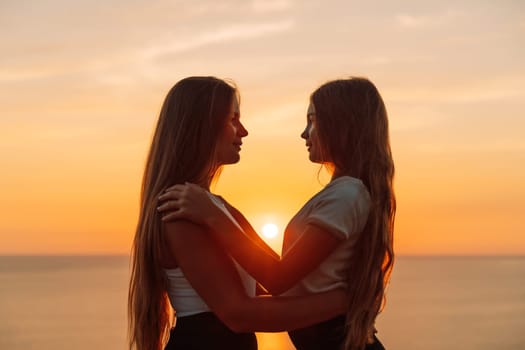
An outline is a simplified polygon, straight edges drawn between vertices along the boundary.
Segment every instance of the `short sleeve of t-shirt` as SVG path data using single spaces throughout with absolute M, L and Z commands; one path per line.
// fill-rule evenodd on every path
M 344 240 L 351 238 L 352 236 L 360 233 L 366 223 L 370 207 L 370 197 L 366 188 L 358 179 L 350 179 L 348 180 L 342 179 L 335 183 L 328 186 L 322 191 L 318 195 L 311 211 L 305 223 L 318 226 Z

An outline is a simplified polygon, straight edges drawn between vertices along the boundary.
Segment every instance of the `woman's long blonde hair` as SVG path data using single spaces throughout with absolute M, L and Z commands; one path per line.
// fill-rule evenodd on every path
M 167 283 L 161 264 L 161 257 L 164 249 L 161 220 L 157 211 L 158 197 L 166 188 L 178 183 L 191 182 L 198 183 L 209 182 L 218 170 L 214 163 L 216 141 L 224 125 L 234 97 L 237 91 L 234 87 L 222 80 L 212 77 L 189 77 L 178 82 L 168 93 L 162 107 L 147 159 L 144 173 L 141 193 L 139 217 L 132 248 L 131 263 L 131 273 L 128 298 L 128 323 L 129 349 L 146 350 L 161 350 L 165 346 L 173 320 L 172 313 L 166 290 Z
M 396 203 L 393 187 L 394 165 L 390 147 L 387 112 L 383 101 L 376 87 L 366 78 L 351 78 L 328 82 L 312 93 L 311 100 L 316 110 L 316 126 L 323 151 L 341 174 L 349 175 L 362 180 L 370 193 L 372 203 L 367 223 L 355 245 L 353 254 L 350 258 L 348 274 L 348 307 L 346 321 L 346 334 L 345 349 L 358 350 L 364 349 L 369 335 L 373 330 L 376 317 L 383 306 L 386 288 L 394 262 L 393 234 Z

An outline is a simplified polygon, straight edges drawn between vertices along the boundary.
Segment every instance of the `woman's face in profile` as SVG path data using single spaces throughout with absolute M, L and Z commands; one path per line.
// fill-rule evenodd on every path
M 240 159 L 240 154 L 242 142 L 242 138 L 248 135 L 248 131 L 245 129 L 240 120 L 240 113 L 238 101 L 236 96 L 234 96 L 232 102 L 230 110 L 227 116 L 221 133 L 218 139 L 216 147 L 216 161 L 221 165 L 237 163 Z
M 308 107 L 307 114 L 307 123 L 305 128 L 301 135 L 302 138 L 305 139 L 310 161 L 317 163 L 323 162 L 321 147 L 318 136 L 316 126 L 316 113 L 314 103 L 310 102 Z

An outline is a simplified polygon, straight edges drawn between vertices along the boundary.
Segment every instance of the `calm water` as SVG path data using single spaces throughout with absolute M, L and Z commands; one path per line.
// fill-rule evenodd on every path
M 397 262 L 389 291 L 387 308 L 378 321 L 379 336 L 389 350 L 431 350 L 454 349 L 470 350 L 497 349 L 525 349 L 525 258 L 426 258 L 400 257 Z M 125 349 L 126 309 L 128 266 L 128 257 L 0 257 L 0 350 L 32 349 L 49 350 L 71 349 L 86 350 Z M 294 349 L 284 333 L 272 334 L 258 334 L 260 350 L 283 350 Z

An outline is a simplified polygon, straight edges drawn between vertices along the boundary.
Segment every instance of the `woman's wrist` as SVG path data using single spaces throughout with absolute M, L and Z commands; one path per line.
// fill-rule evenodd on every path
M 210 230 L 215 231 L 221 226 L 221 220 L 223 219 L 223 215 L 222 211 L 218 206 L 214 205 L 213 204 L 212 210 L 208 211 L 208 213 L 204 215 L 204 225 L 208 227 Z
M 214 230 L 216 228 L 219 223 L 219 221 L 216 215 L 206 215 L 204 219 L 204 225 L 211 230 Z

